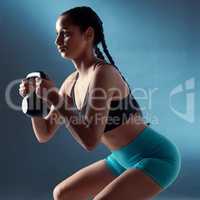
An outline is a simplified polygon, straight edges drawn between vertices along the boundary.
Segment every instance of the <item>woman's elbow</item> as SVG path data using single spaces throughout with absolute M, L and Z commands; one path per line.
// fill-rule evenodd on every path
M 55 130 L 54 132 L 45 132 L 38 134 L 37 135 L 37 139 L 39 143 L 45 143 L 49 141 L 53 136 L 55 134 Z
M 41 143 L 45 143 L 49 141 L 51 139 L 48 137 L 37 137 L 38 142 Z

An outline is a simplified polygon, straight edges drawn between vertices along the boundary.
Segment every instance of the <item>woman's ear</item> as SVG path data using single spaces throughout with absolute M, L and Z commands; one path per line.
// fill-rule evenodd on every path
M 85 32 L 85 39 L 88 41 L 92 41 L 94 38 L 94 30 L 90 25 Z

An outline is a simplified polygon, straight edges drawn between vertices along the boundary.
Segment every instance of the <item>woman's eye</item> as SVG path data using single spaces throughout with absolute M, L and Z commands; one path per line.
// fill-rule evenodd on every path
M 68 33 L 64 33 L 64 34 L 65 37 L 69 37 L 71 35 Z
M 63 35 L 67 37 L 70 36 L 70 33 L 63 33 Z M 56 36 L 58 36 L 58 33 L 56 33 Z

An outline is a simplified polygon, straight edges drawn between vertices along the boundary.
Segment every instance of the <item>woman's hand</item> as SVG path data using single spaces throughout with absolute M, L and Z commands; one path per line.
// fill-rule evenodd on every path
M 35 89 L 36 95 L 40 98 L 41 98 L 45 101 L 50 105 L 55 105 L 53 106 L 60 108 L 58 107 L 64 106 L 66 110 L 67 109 L 73 109 L 74 107 L 74 103 L 72 98 L 66 94 L 62 93 L 64 92 L 59 92 L 59 91 L 55 86 L 54 82 L 52 80 L 48 79 L 49 80 L 38 78 L 35 79 L 36 83 L 36 91 Z
M 25 97 L 27 95 L 31 92 L 35 90 L 35 84 L 33 82 L 26 79 L 23 79 L 20 84 L 19 87 L 19 93 L 21 97 Z
M 37 78 L 39 77 L 35 78 L 36 88 L 36 90 L 35 91 L 37 96 L 47 102 L 51 104 L 50 98 L 54 92 L 58 93 L 58 89 L 56 88 L 54 83 L 53 81 L 49 79 L 47 79 Z

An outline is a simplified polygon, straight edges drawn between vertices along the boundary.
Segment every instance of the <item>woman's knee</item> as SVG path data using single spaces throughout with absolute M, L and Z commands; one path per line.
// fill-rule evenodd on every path
M 61 190 L 59 186 L 56 186 L 53 191 L 53 199 L 56 200 L 60 200 L 61 198 Z
M 70 199 L 70 194 L 69 190 L 70 191 L 67 187 L 63 188 L 62 186 L 58 184 L 54 189 L 53 192 L 53 196 L 54 200 L 62 200 L 66 199 L 64 200 Z

